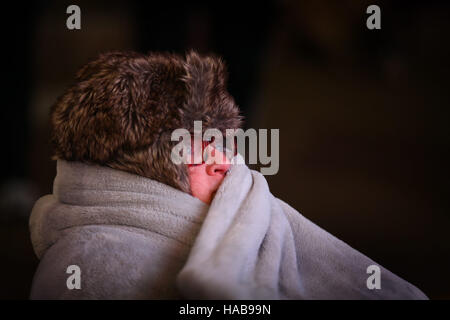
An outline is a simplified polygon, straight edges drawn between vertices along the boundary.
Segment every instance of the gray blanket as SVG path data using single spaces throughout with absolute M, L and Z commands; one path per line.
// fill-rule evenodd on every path
M 225 299 L 427 299 L 420 290 L 387 270 L 314 224 L 288 205 L 272 195 L 263 176 L 243 165 L 234 165 L 217 192 L 210 207 L 188 194 L 152 180 L 109 168 L 58 160 L 53 193 L 40 199 L 33 209 L 30 221 L 31 238 L 36 254 L 41 260 L 33 281 L 31 299 L 155 299 L 176 298 Z M 380 266 L 380 288 L 369 289 L 367 268 L 372 265 Z M 67 287 L 67 279 L 72 275 L 66 271 L 72 264 L 80 268 L 81 289 Z

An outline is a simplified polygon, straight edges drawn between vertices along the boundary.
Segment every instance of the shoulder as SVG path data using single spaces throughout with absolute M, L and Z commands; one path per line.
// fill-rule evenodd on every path
M 175 294 L 173 282 L 176 274 L 181 268 L 188 253 L 185 247 L 165 237 L 139 229 L 120 226 L 92 225 L 68 229 L 50 249 L 44 254 L 34 278 L 31 294 L 31 299 L 142 299 L 146 298 L 170 296 Z M 69 289 L 67 285 L 68 278 L 73 274 L 69 266 L 76 266 L 80 269 L 81 289 Z

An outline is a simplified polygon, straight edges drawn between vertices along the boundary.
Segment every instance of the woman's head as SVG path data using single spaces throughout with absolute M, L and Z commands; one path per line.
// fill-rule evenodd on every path
M 170 138 L 173 130 L 183 128 L 193 133 L 194 120 L 202 121 L 205 128 L 216 128 L 222 131 L 229 128 L 239 128 L 241 124 L 241 117 L 233 99 L 226 90 L 226 69 L 221 59 L 211 56 L 201 56 L 192 51 L 184 56 L 172 54 L 151 53 L 146 55 L 132 52 L 111 52 L 100 56 L 81 68 L 76 77 L 76 81 L 57 101 L 51 110 L 52 140 L 55 152 L 53 157 L 70 161 L 79 161 L 107 166 L 137 174 L 162 182 L 186 192 L 191 192 L 191 183 L 205 185 L 205 180 L 213 182 L 209 179 L 199 179 L 200 168 L 190 170 L 186 165 L 176 165 L 171 160 L 171 151 L 175 143 Z

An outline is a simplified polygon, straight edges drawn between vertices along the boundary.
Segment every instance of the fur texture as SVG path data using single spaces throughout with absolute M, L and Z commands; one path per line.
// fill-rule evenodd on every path
M 54 158 L 103 165 L 133 173 L 162 182 L 186 192 L 190 192 L 189 181 L 185 165 L 174 165 L 170 159 L 171 149 L 177 142 L 170 142 L 171 132 L 178 128 L 184 128 L 192 132 L 195 119 L 203 121 L 203 129 L 216 128 L 223 131 L 228 128 L 240 128 L 242 119 L 235 102 L 226 89 L 227 72 L 223 62 L 220 58 L 209 56 L 202 56 L 192 51 L 184 57 L 172 54 L 151 53 L 147 55 L 131 52 L 114 52 L 103 54 L 80 69 L 77 74 L 75 83 L 57 100 L 51 111 L 52 141 L 55 151 Z

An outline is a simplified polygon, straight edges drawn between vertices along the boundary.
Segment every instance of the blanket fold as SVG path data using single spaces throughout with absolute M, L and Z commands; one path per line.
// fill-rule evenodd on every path
M 311 222 L 294 209 L 271 194 L 265 179 L 259 172 L 249 170 L 245 165 L 235 165 L 231 170 L 229 177 L 224 180 L 213 201 L 186 264 L 178 277 L 178 286 L 186 297 L 218 299 L 426 299 L 425 295 L 417 288 L 389 271 Z M 366 269 L 373 264 L 380 267 L 381 289 L 368 289 L 367 282 L 369 275 Z
M 31 239 L 36 254 L 41 260 L 35 275 L 30 296 L 34 299 L 145 299 L 180 298 L 175 285 L 175 277 L 185 262 L 209 206 L 188 194 L 156 181 L 125 172 L 104 167 L 57 160 L 57 175 L 54 182 L 53 194 L 45 196 L 38 200 L 31 213 L 30 222 Z M 69 276 L 66 272 L 68 265 L 78 265 L 81 270 L 81 290 L 68 290 L 66 281 Z
M 243 165 L 233 165 L 209 206 L 188 194 L 153 180 L 109 168 L 58 160 L 53 194 L 41 198 L 34 207 L 30 219 L 31 238 L 36 254 L 41 260 L 33 282 L 31 298 L 42 299 L 145 299 L 182 298 L 215 299 L 427 299 L 421 291 L 314 224 L 294 209 L 271 194 L 265 179 L 261 174 Z M 68 289 L 66 282 L 69 275 L 65 272 L 70 264 L 81 268 L 81 289 Z M 381 270 L 381 289 L 369 289 L 367 267 L 377 265 Z

